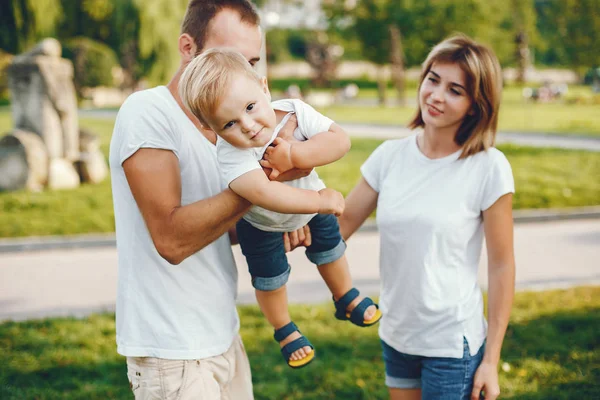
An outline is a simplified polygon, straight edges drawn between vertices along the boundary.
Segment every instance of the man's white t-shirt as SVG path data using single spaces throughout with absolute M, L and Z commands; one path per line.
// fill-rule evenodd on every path
M 172 359 L 196 359 L 210 357 L 224 353 L 230 346 L 239 329 L 239 321 L 236 309 L 237 283 L 237 271 L 228 234 L 223 236 L 177 265 L 171 265 L 158 254 L 129 186 L 121 164 L 141 148 L 152 148 L 172 151 L 178 159 L 181 177 L 181 201 L 183 206 L 219 194 L 225 187 L 218 168 L 215 146 L 203 136 L 185 114 L 166 87 L 161 86 L 132 94 L 122 106 L 118 114 L 110 147 L 110 160 L 119 268 L 116 314 L 117 352 L 125 356 L 145 356 Z
M 319 113 L 314 108 L 300 100 L 294 99 L 285 99 L 271 102 L 273 109 L 284 111 L 289 113 L 277 126 L 274 130 L 272 136 L 267 144 L 261 148 L 249 148 L 243 149 L 235 147 L 219 137 L 217 141 L 217 152 L 218 160 L 224 180 L 228 184 L 240 176 L 253 170 L 261 168 L 259 162 L 268 146 L 274 141 L 278 133 L 287 121 L 291 112 L 296 114 L 298 126 L 293 135 L 296 140 L 303 141 L 308 140 L 315 135 L 328 130 L 332 126 L 333 121 Z M 268 210 L 254 205 L 244 217 L 249 223 L 260 230 L 272 232 L 291 232 L 304 226 L 317 214 L 283 214 Z M 293 187 L 317 191 L 323 189 L 325 185 L 314 170 L 308 176 L 283 183 Z
M 462 358 L 463 354 L 463 335 L 467 340 L 472 355 L 476 354 L 485 339 L 487 326 L 483 313 L 483 298 L 476 279 L 483 238 L 482 212 L 492 206 L 501 196 L 515 191 L 511 168 L 505 156 L 499 150 L 492 148 L 460 160 L 460 151 L 439 159 L 429 159 L 418 148 L 415 135 L 403 139 L 387 141 L 377 148 L 361 168 L 364 179 L 378 194 L 377 219 L 380 235 L 381 310 L 384 315 L 379 330 L 380 337 L 397 351 L 421 356 Z

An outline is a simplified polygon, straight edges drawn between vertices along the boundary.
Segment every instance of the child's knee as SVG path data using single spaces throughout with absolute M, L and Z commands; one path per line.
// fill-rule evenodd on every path
M 255 289 L 263 291 L 273 291 L 278 289 L 284 286 L 288 281 L 291 270 L 290 266 L 288 265 L 287 269 L 282 273 L 278 275 L 269 277 L 260 276 L 252 275 L 252 284 Z
M 337 245 L 329 249 L 316 252 L 312 252 L 308 248 L 306 251 L 306 255 L 309 260 L 313 263 L 318 266 L 331 263 L 339 259 L 344 256 L 346 248 L 346 243 L 342 240 L 340 240 Z

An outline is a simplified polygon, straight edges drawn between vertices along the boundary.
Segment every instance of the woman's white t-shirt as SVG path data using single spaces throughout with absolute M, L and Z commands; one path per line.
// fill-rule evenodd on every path
M 361 168 L 364 179 L 378 193 L 377 222 L 381 238 L 380 257 L 381 289 L 380 307 L 384 315 L 379 330 L 380 338 L 399 352 L 423 356 L 461 358 L 463 354 L 463 335 L 467 340 L 472 355 L 476 354 L 486 336 L 487 325 L 483 313 L 483 298 L 476 279 L 483 238 L 482 212 L 492 206 L 501 196 L 515 191 L 511 167 L 503 153 L 493 148 L 459 160 L 460 150 L 441 159 L 428 159 L 418 148 L 415 135 L 403 139 L 387 141 L 377 148 Z

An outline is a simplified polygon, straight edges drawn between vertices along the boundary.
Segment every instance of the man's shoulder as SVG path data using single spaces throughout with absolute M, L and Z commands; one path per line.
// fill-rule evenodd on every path
M 154 108 L 156 111 L 164 110 L 168 99 L 165 97 L 169 90 L 163 86 L 159 86 L 154 88 L 137 91 L 128 96 L 122 105 L 119 110 L 119 114 L 127 114 L 146 113 Z

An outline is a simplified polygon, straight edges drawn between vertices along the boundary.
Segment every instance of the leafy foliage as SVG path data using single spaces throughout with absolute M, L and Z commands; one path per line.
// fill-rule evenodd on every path
M 63 56 L 71 60 L 74 66 L 74 79 L 75 87 L 80 98 L 82 94 L 80 90 L 84 87 L 112 86 L 113 82 L 113 78 L 112 71 L 118 64 L 115 54 L 111 48 L 104 44 L 85 37 L 79 37 L 66 41 L 63 45 Z

